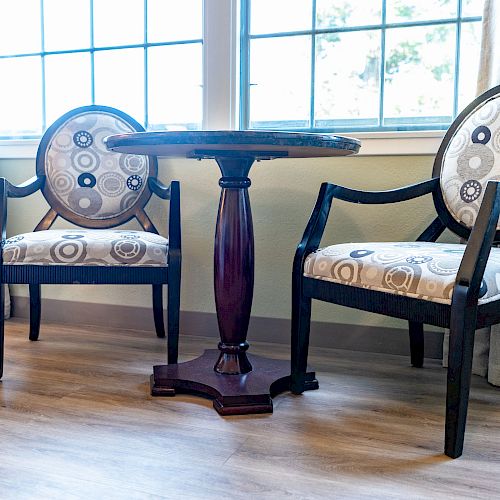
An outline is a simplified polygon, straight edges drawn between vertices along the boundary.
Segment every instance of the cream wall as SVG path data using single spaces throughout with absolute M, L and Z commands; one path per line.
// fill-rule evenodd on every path
M 279 318 L 290 318 L 290 295 L 291 267 L 295 246 L 300 238 L 313 205 L 321 182 L 326 180 L 354 188 L 374 190 L 394 188 L 430 178 L 433 156 L 372 156 L 360 156 L 347 158 L 298 160 L 286 159 L 260 162 L 254 165 L 251 172 L 252 185 L 250 191 L 254 223 L 256 260 L 255 291 L 252 313 L 257 316 Z M 213 239 L 219 192 L 218 183 L 219 173 L 217 165 L 212 160 L 162 160 L 160 164 L 161 179 L 166 183 L 173 179 L 181 180 L 183 240 L 183 272 L 181 308 L 186 311 L 214 312 L 212 275 Z M 414 239 L 433 220 L 434 212 L 431 196 L 392 206 L 358 206 L 340 202 L 333 208 L 324 241 L 331 242 L 394 240 Z M 42 288 L 43 298 L 150 307 L 150 287 L 112 286 L 46 286 Z M 9 201 L 8 235 L 30 231 L 49 208 L 42 196 L 38 193 L 27 199 Z M 399 327 L 405 325 L 401 321 L 316 302 L 313 311 L 313 320 L 343 323 Z M 13 183 L 19 183 L 34 175 L 34 160 L 0 160 L 0 174 Z M 148 212 L 159 229 L 165 227 L 167 212 L 156 198 L 148 207 Z M 27 286 L 13 286 L 13 295 L 27 296 Z M 55 223 L 62 226 L 64 222 Z

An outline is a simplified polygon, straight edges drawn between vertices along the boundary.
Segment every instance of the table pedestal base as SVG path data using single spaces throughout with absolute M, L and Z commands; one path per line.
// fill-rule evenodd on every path
M 253 368 L 251 372 L 241 375 L 225 375 L 214 372 L 214 365 L 220 354 L 218 350 L 206 350 L 202 356 L 191 361 L 179 364 L 154 366 L 154 372 L 151 378 L 151 392 L 153 396 L 173 396 L 177 393 L 192 393 L 213 398 L 213 406 L 220 415 L 241 415 L 273 412 L 272 397 L 289 389 L 290 383 L 290 361 L 270 359 L 259 356 L 248 354 L 249 360 Z M 313 372 L 307 372 L 306 377 L 306 390 L 318 389 L 318 383 Z

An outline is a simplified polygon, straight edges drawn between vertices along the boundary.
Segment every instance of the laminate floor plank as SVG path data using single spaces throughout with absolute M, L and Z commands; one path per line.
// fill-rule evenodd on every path
M 26 321 L 15 319 L 6 323 L 5 373 L 0 386 L 0 499 L 217 499 L 432 498 L 500 498 L 500 391 L 478 377 L 473 378 L 464 456 L 454 461 L 443 456 L 445 372 L 437 361 L 427 361 L 424 369 L 411 368 L 406 357 L 327 349 L 312 348 L 310 360 L 318 375 L 321 389 L 295 396 L 287 392 L 274 398 L 275 413 L 267 415 L 220 417 L 212 408 L 211 400 L 190 395 L 179 395 L 174 398 L 154 398 L 149 395 L 149 378 L 153 365 L 166 362 L 166 342 L 149 332 L 43 323 L 39 342 L 28 341 Z M 188 360 L 213 347 L 214 339 L 182 336 L 180 360 Z M 286 345 L 253 343 L 251 352 L 286 359 L 290 356 Z

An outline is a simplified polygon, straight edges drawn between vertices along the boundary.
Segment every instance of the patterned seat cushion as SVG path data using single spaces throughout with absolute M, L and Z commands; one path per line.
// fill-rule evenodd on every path
M 402 295 L 446 304 L 450 304 L 457 272 L 465 249 L 465 245 L 418 242 L 392 242 L 390 243 L 352 243 L 329 246 L 318 250 L 307 257 L 304 266 L 304 276 L 312 278 Z M 493 248 L 489 258 L 479 296 L 479 304 L 500 299 L 500 248 Z
M 167 267 L 168 240 L 161 236 L 149 232 L 125 230 L 73 229 L 71 230 L 48 230 L 17 235 L 6 240 L 3 247 L 3 260 L 5 265 L 64 265 L 87 266 L 146 266 Z

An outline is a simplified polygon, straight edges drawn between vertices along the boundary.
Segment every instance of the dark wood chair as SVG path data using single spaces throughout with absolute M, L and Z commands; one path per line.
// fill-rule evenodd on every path
M 30 340 L 37 340 L 39 336 L 41 309 L 41 284 L 152 284 L 154 323 L 158 337 L 165 337 L 162 292 L 163 285 L 168 284 L 168 363 L 177 363 L 179 322 L 181 263 L 180 194 L 178 181 L 174 181 L 166 188 L 157 178 L 157 161 L 155 157 L 118 154 L 107 150 L 103 139 L 112 134 L 143 131 L 143 127 L 128 115 L 114 108 L 93 105 L 75 109 L 65 114 L 49 127 L 41 139 L 36 158 L 36 175 L 22 185 L 15 186 L 0 177 L 2 253 L 0 268 L 1 284 L 28 284 L 30 296 Z M 33 232 L 17 235 L 6 239 L 7 199 L 27 197 L 40 189 L 50 208 Z M 161 236 L 143 209 L 153 193 L 169 202 L 168 238 Z M 0 285 L 0 378 L 3 371 L 4 322 L 4 287 Z M 71 229 L 50 229 L 58 216 L 78 227 Z M 113 229 L 135 217 L 143 230 Z
M 445 135 L 435 160 L 431 180 L 391 191 L 365 192 L 323 182 L 315 206 L 295 255 L 293 268 L 292 320 L 292 392 L 301 394 L 309 383 L 306 376 L 312 298 L 376 313 L 408 320 L 411 362 L 414 367 L 422 367 L 424 358 L 423 324 L 428 324 L 450 329 L 446 404 L 445 453 L 454 459 L 462 454 L 471 375 L 474 330 L 500 322 L 500 248 L 492 247 L 493 242 L 500 241 L 499 218 L 500 204 L 500 85 L 481 95 L 459 115 Z M 416 198 L 426 194 L 432 194 L 437 214 L 436 218 L 414 242 L 389 242 L 345 244 L 319 247 L 333 200 L 367 204 L 388 204 Z M 435 243 L 446 227 L 467 241 L 467 245 Z

